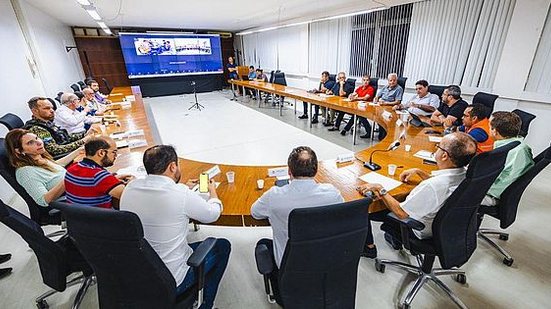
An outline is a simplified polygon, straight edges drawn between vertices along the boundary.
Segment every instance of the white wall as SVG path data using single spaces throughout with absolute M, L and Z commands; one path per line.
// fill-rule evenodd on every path
M 59 91 L 70 89 L 69 85 L 83 78 L 83 72 L 75 50 L 67 54 L 64 49 L 65 44 L 74 45 L 70 28 L 54 18 L 39 11 L 22 0 L 16 3 L 16 9 L 23 24 L 19 23 L 14 10 L 10 1 L 2 0 L 0 4 L 0 41 L 10 43 L 0 49 L 0 92 L 3 96 L 0 100 L 0 115 L 10 112 L 16 114 L 24 120 L 30 119 L 30 113 L 26 104 L 29 98 L 37 95 L 52 97 Z M 14 193 L 4 180 L 0 178 L 0 198 L 5 201 L 10 200 Z M 5 136 L 7 130 L 0 125 L 0 136 Z M 27 33 L 31 41 L 27 43 L 23 31 Z

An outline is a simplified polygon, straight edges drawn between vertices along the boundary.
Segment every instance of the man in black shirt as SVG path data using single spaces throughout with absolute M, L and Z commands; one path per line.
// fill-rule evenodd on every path
M 329 72 L 327 71 L 322 72 L 322 73 L 318 89 L 315 89 L 308 92 L 317 93 L 325 93 L 329 90 L 332 89 L 335 83 L 333 81 L 329 80 Z M 303 103 L 303 111 L 304 109 L 303 115 L 302 115 L 297 118 L 302 119 L 308 119 L 308 103 L 304 102 Z M 312 117 L 312 122 L 313 124 L 318 123 L 319 105 L 314 105 L 315 107 L 315 113 Z
M 444 127 L 448 128 L 453 126 L 457 127 L 462 125 L 462 119 L 464 111 L 467 107 L 468 103 L 464 101 L 461 97 L 461 90 L 459 86 L 455 85 L 449 85 L 444 91 L 442 95 L 442 102 L 439 107 L 432 115 L 430 120 L 432 124 L 440 125 L 444 125 Z
M 337 81 L 331 90 L 326 93 L 346 98 L 354 91 L 355 85 L 350 83 L 346 83 L 346 76 L 344 72 L 340 72 L 337 77 Z M 329 128 L 328 131 L 338 131 L 345 114 L 344 112 L 339 112 L 335 123 L 333 127 Z

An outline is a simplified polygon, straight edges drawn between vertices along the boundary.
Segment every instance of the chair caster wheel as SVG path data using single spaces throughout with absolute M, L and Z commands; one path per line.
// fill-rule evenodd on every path
M 509 239 L 509 235 L 507 234 L 500 234 L 499 237 L 500 240 L 507 241 Z
M 463 284 L 463 285 L 467 283 L 467 279 L 465 274 L 458 274 L 454 276 L 454 280 L 461 284 Z
M 507 266 L 511 267 L 514 261 L 514 259 L 510 258 L 512 259 L 504 258 L 503 260 L 503 264 L 505 264 Z
M 383 264 L 377 261 L 375 263 L 375 267 L 378 272 L 382 273 L 386 272 L 385 271 L 386 266 Z
M 36 304 L 37 308 L 40 309 L 48 309 L 49 307 L 49 306 L 46 300 L 41 300 L 43 301 L 37 301 Z

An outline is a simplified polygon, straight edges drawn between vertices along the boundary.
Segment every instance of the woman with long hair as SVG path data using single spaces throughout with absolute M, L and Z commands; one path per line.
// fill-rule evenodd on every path
M 27 192 L 35 201 L 39 206 L 48 207 L 49 203 L 57 199 L 64 194 L 65 190 L 64 183 L 65 170 L 64 166 L 72 162 L 75 157 L 81 152 L 81 148 L 76 150 L 61 159 L 54 161 L 51 155 L 45 150 L 43 141 L 34 134 L 27 130 L 21 129 L 15 129 L 8 132 L 5 138 L 5 142 L 9 157 L 10 163 L 16 170 L 16 180 Z

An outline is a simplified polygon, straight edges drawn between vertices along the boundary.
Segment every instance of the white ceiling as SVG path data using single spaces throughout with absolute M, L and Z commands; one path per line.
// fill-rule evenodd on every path
M 272 26 L 285 23 L 305 21 L 366 10 L 383 6 L 392 6 L 404 3 L 420 1 L 419 0 L 252 0 L 89 0 L 94 4 L 108 26 L 114 29 L 118 27 L 173 28 L 188 29 L 204 29 L 234 31 L 239 31 L 254 28 Z M 82 26 L 97 27 L 96 23 L 75 0 L 24 0 L 44 12 L 60 20 L 70 26 Z

